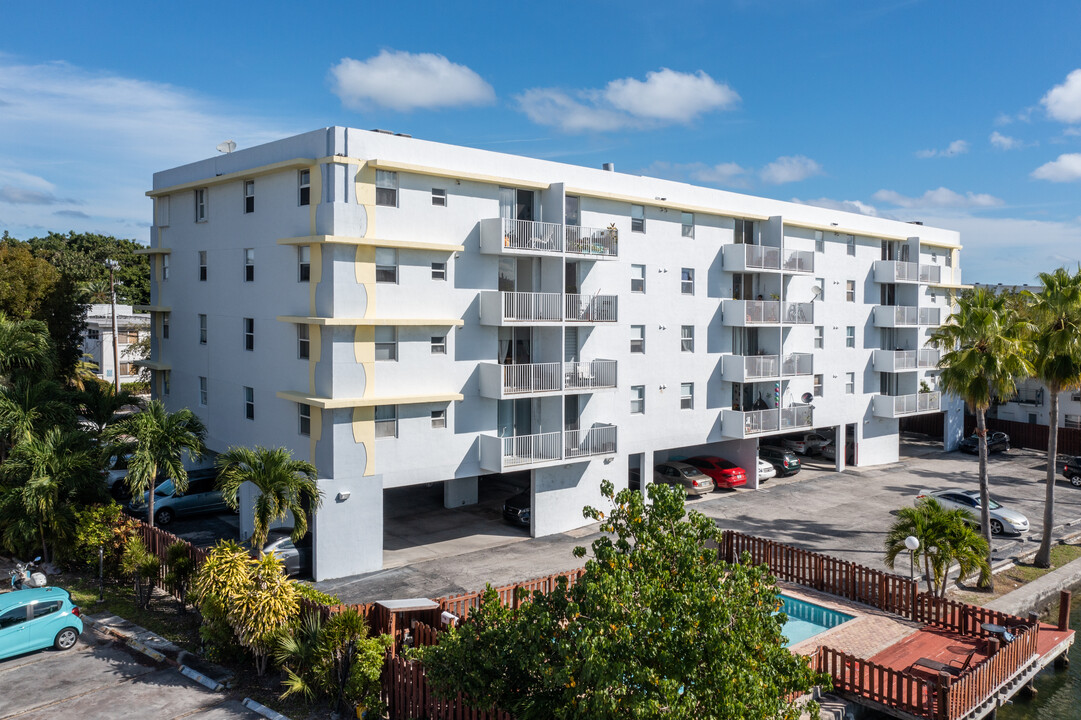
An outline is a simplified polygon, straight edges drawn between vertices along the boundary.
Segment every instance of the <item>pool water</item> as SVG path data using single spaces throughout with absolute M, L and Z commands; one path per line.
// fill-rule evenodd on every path
M 783 633 L 788 640 L 786 647 L 790 647 L 854 618 L 854 616 L 781 594 L 782 606 L 780 611 L 787 615 L 787 621 L 784 626 Z

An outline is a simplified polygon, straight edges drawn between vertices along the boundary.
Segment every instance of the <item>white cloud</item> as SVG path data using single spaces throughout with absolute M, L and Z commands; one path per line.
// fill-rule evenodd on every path
M 796 198 L 792 198 L 791 202 L 846 212 L 851 212 L 869 216 L 879 217 L 880 213 L 874 206 L 855 200 L 836 200 L 829 198 L 821 197 L 823 198 L 803 200 Z
M 964 140 L 954 140 L 946 149 L 930 149 L 917 151 L 916 156 L 920 158 L 949 157 L 954 157 L 968 152 L 969 148 L 968 142 Z
M 1051 118 L 1067 123 L 1081 122 L 1081 69 L 1076 69 L 1069 74 L 1063 84 L 1055 86 L 1040 101 Z
M 800 181 L 812 176 L 822 173 L 821 166 L 813 160 L 801 155 L 795 156 L 783 156 L 768 164 L 759 171 L 760 178 L 765 182 L 771 184 L 782 184 Z
M 399 111 L 485 104 L 495 101 L 495 93 L 492 87 L 475 72 L 466 66 L 454 63 L 439 54 L 383 50 L 378 55 L 363 61 L 345 58 L 331 68 L 332 90 L 342 101 L 345 106 L 355 110 L 367 110 L 373 104 Z
M 961 194 L 944 187 L 926 191 L 921 197 L 909 197 L 892 190 L 881 189 L 873 195 L 874 200 L 907 209 L 934 208 L 947 209 L 986 208 L 995 207 L 1003 204 L 1002 200 L 988 194 L 970 192 Z
M 1056 160 L 1046 163 L 1030 173 L 1033 178 L 1057 182 L 1067 182 L 1081 180 L 1081 153 L 1061 154 Z
M 994 131 L 989 138 L 990 143 L 1000 150 L 1007 150 L 1016 149 L 1022 146 L 1021 141 Z
M 598 131 L 650 128 L 673 124 L 689 124 L 708 112 L 730 109 L 740 102 L 739 94 L 726 84 L 717 82 L 703 71 L 683 73 L 663 67 L 660 71 L 648 72 L 644 81 L 633 78 L 621 78 L 609 82 L 605 88 L 567 91 L 556 88 L 528 88 L 516 98 L 520 108 L 535 123 L 559 128 L 567 132 Z
M 708 166 L 704 166 L 691 172 L 691 177 L 695 180 L 706 183 L 739 187 L 743 187 L 747 185 L 746 177 L 749 171 L 736 163 L 731 162 Z

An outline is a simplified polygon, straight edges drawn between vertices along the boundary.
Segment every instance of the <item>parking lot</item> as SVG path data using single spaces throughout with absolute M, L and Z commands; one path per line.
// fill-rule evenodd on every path
M 139 719 L 246 720 L 262 717 L 243 706 L 238 698 L 210 691 L 185 677 L 169 666 L 158 664 L 88 627 L 74 648 L 65 652 L 45 650 L 0 661 L 0 719 L 17 717 L 21 720 L 111 720 Z

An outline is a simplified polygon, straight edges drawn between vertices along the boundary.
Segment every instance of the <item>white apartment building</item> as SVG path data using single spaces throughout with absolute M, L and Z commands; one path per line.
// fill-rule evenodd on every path
M 110 383 L 114 382 L 116 369 L 119 368 L 120 383 L 133 382 L 139 379 L 138 357 L 131 346 L 145 339 L 150 330 L 151 317 L 144 313 L 135 313 L 131 305 L 119 304 L 115 305 L 117 330 L 118 365 L 114 363 L 112 319 L 112 306 L 108 304 L 91 304 L 86 317 L 86 327 L 82 336 L 82 353 L 97 366 L 96 377 Z
M 755 488 L 757 446 L 781 434 L 828 427 L 855 441 L 857 465 L 897 462 L 899 417 L 944 410 L 934 375 L 937 353 L 925 347 L 927 336 L 949 313 L 952 290 L 961 286 L 958 233 L 650 178 L 430 142 L 387 133 L 331 127 L 157 173 L 153 182 L 152 286 L 154 394 L 171 408 L 190 407 L 207 423 L 209 448 L 217 453 L 233 445 L 283 446 L 317 466 L 325 501 L 313 524 L 317 580 L 381 568 L 384 490 L 441 481 L 447 508 L 477 502 L 478 476 L 524 470 L 530 472 L 531 534 L 541 536 L 583 526 L 582 506 L 599 503 L 602 479 L 624 487 L 633 467 L 650 480 L 654 463 L 701 453 L 720 455 L 745 467 Z M 947 424 L 959 436 L 959 405 Z

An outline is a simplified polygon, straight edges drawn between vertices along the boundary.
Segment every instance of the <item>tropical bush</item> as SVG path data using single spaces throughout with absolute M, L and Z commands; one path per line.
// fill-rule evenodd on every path
M 166 584 L 172 588 L 180 603 L 181 613 L 186 610 L 187 597 L 195 571 L 195 564 L 190 555 L 190 544 L 177 540 L 166 549 L 166 572 L 164 580 Z
M 65 554 L 69 563 L 74 566 L 97 568 L 99 560 L 99 547 L 104 548 L 103 563 L 104 576 L 111 578 L 119 577 L 121 559 L 129 539 L 135 534 L 136 522 L 123 513 L 121 506 L 113 501 L 107 504 L 96 504 L 75 512 L 75 524 L 74 541 Z
M 921 499 L 915 507 L 904 507 L 898 511 L 896 520 L 889 530 L 885 542 L 885 565 L 893 570 L 898 558 L 910 554 L 904 542 L 908 536 L 915 536 L 921 543 L 912 556 L 912 562 L 922 565 L 928 591 L 940 597 L 945 597 L 950 569 L 956 562 L 962 578 L 978 571 L 980 586 L 986 585 L 992 569 L 986 558 L 988 552 L 986 539 L 972 527 L 977 520 L 969 511 L 961 509 L 947 510 L 933 497 Z
M 295 581 L 294 586 L 298 596 L 319 604 L 327 606 L 333 606 L 342 604 L 341 599 L 334 595 L 327 594 L 304 582 Z
M 133 536 L 128 539 L 121 561 L 121 571 L 133 580 L 136 604 L 140 607 L 147 608 L 160 575 L 161 564 L 160 560 L 156 555 L 149 552 L 141 538 Z

